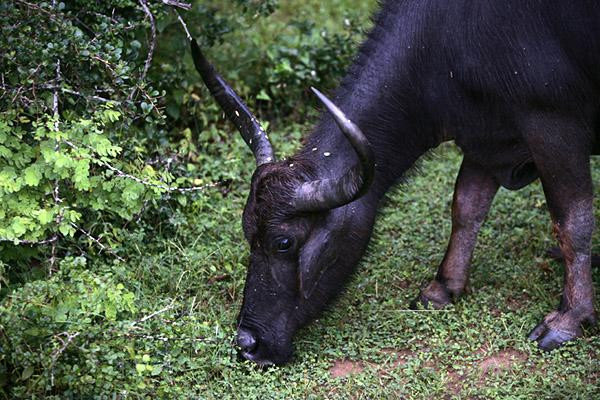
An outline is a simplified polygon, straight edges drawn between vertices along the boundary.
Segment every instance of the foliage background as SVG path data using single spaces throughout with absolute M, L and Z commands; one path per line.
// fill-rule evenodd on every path
M 235 316 L 240 303 L 247 253 L 239 223 L 254 161 L 237 133 L 225 122 L 193 69 L 186 40 L 176 10 L 225 77 L 257 112 L 280 154 L 291 154 L 316 118 L 315 103 L 307 90 L 312 85 L 326 90 L 335 86 L 362 36 L 376 2 L 272 0 L 192 1 L 188 10 L 185 2 L 116 0 L 98 2 L 11 0 L 0 3 L 0 324 L 0 397 L 19 398 L 447 398 L 593 398 L 599 394 L 598 329 L 591 329 L 582 340 L 550 354 L 543 354 L 523 339 L 526 331 L 558 301 L 561 267 L 539 257 L 552 242 L 544 199 L 537 184 L 517 193 L 501 192 L 483 230 L 475 259 L 473 294 L 443 313 L 410 313 L 403 311 L 440 260 L 448 234 L 452 183 L 461 157 L 452 145 L 443 145 L 404 191 L 394 194 L 381 215 L 368 259 L 336 309 L 299 334 L 294 364 L 262 371 L 236 359 L 233 342 Z

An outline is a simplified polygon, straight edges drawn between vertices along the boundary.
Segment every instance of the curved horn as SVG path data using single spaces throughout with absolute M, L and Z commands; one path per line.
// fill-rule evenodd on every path
M 258 121 L 245 104 L 233 90 L 215 70 L 202 53 L 195 39 L 191 39 L 191 50 L 194 63 L 197 70 L 200 74 L 205 84 L 224 112 L 227 117 L 238 129 L 244 140 L 252 150 L 256 160 L 257 166 L 266 163 L 274 161 L 273 151 L 270 143 L 265 133 L 262 129 Z
M 330 113 L 339 127 L 354 149 L 360 161 L 352 167 L 340 178 L 336 177 L 312 181 L 301 184 L 296 190 L 294 204 L 298 211 L 321 211 L 336 208 L 344 205 L 357 199 L 366 193 L 372 183 L 375 169 L 374 158 L 370 144 L 358 126 L 348 119 L 339 108 L 317 89 L 311 88 Z

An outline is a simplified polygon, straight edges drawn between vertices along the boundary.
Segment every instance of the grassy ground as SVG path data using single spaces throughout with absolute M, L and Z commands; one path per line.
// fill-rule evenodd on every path
M 540 185 L 536 183 L 518 192 L 501 190 L 483 227 L 473 261 L 471 292 L 452 308 L 438 312 L 407 310 L 410 300 L 416 296 L 420 285 L 432 277 L 444 251 L 450 228 L 450 206 L 454 179 L 460 163 L 460 155 L 453 145 L 444 145 L 422 164 L 422 173 L 413 177 L 405 187 L 390 198 L 377 223 L 377 234 L 357 276 L 335 308 L 299 334 L 296 340 L 296 357 L 291 365 L 260 371 L 248 362 L 235 362 L 232 347 L 234 321 L 240 302 L 243 274 L 238 265 L 225 280 L 205 287 L 194 313 L 206 316 L 215 333 L 207 338 L 212 344 L 204 350 L 211 354 L 201 367 L 203 379 L 198 381 L 194 372 L 183 378 L 192 392 L 203 398 L 367 398 L 545 398 L 552 399 L 571 398 L 590 399 L 600 397 L 600 336 L 597 328 L 587 331 L 584 338 L 548 355 L 526 340 L 527 333 L 545 314 L 558 304 L 562 278 L 562 266 L 543 257 L 544 249 L 553 244 L 546 207 Z M 231 231 L 235 239 L 216 249 L 211 262 L 216 267 L 234 253 L 242 263 L 248 248 L 243 243 L 237 219 L 220 226 Z M 221 206 L 239 215 L 241 204 L 231 196 Z M 595 270 L 595 283 L 600 284 L 600 271 Z M 192 246 L 181 254 L 198 251 Z M 198 215 L 201 220 L 213 217 Z

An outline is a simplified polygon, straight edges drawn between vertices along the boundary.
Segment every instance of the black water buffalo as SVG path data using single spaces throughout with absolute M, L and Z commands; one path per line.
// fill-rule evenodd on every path
M 552 349 L 581 335 L 581 324 L 596 321 L 590 265 L 590 242 L 594 226 L 589 156 L 599 150 L 600 114 L 600 4 L 597 0 L 392 0 L 383 2 L 373 28 L 331 101 L 315 90 L 327 110 L 301 150 L 289 159 L 276 162 L 268 138 L 245 105 L 206 61 L 194 41 L 192 47 L 195 64 L 209 89 L 254 152 L 257 164 L 243 216 L 243 229 L 251 249 L 242 309 L 239 315 L 237 341 L 244 357 L 259 364 L 282 364 L 291 357 L 293 333 L 320 313 L 345 285 L 367 247 L 380 201 L 421 156 L 444 141 L 453 140 L 465 154 L 456 183 L 452 212 L 452 231 L 449 244 L 436 276 L 421 292 L 416 301 L 434 307 L 443 307 L 464 292 L 477 233 L 499 186 L 516 190 L 540 177 L 558 241 L 566 262 L 562 301 L 529 335 L 544 349 Z

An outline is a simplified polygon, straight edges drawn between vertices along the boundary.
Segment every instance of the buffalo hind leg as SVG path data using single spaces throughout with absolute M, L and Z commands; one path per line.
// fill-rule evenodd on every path
M 562 252 L 559 247 L 552 247 L 546 250 L 546 255 L 551 258 L 555 260 L 564 262 L 565 258 Z M 594 267 L 600 267 L 600 254 L 592 254 L 591 257 L 591 266 Z
M 565 260 L 564 284 L 562 298 L 558 309 L 548 314 L 530 333 L 529 338 L 538 342 L 539 347 L 545 350 L 551 350 L 583 334 L 580 326 L 584 323 L 594 323 L 596 319 L 594 307 L 594 294 L 591 271 L 591 239 L 594 228 L 593 201 L 593 192 L 589 161 L 589 147 L 583 145 L 590 136 L 588 132 L 573 121 L 549 116 L 535 118 L 528 127 L 529 145 L 540 176 L 559 246 Z
M 420 293 L 411 306 L 415 309 L 419 303 L 427 307 L 441 308 L 445 306 L 464 292 L 468 279 L 468 271 L 471 258 L 476 242 L 479 229 L 489 209 L 498 188 L 496 180 L 491 175 L 470 162 L 464 158 L 455 185 L 452 208 L 452 231 L 446 253 L 435 277 Z

